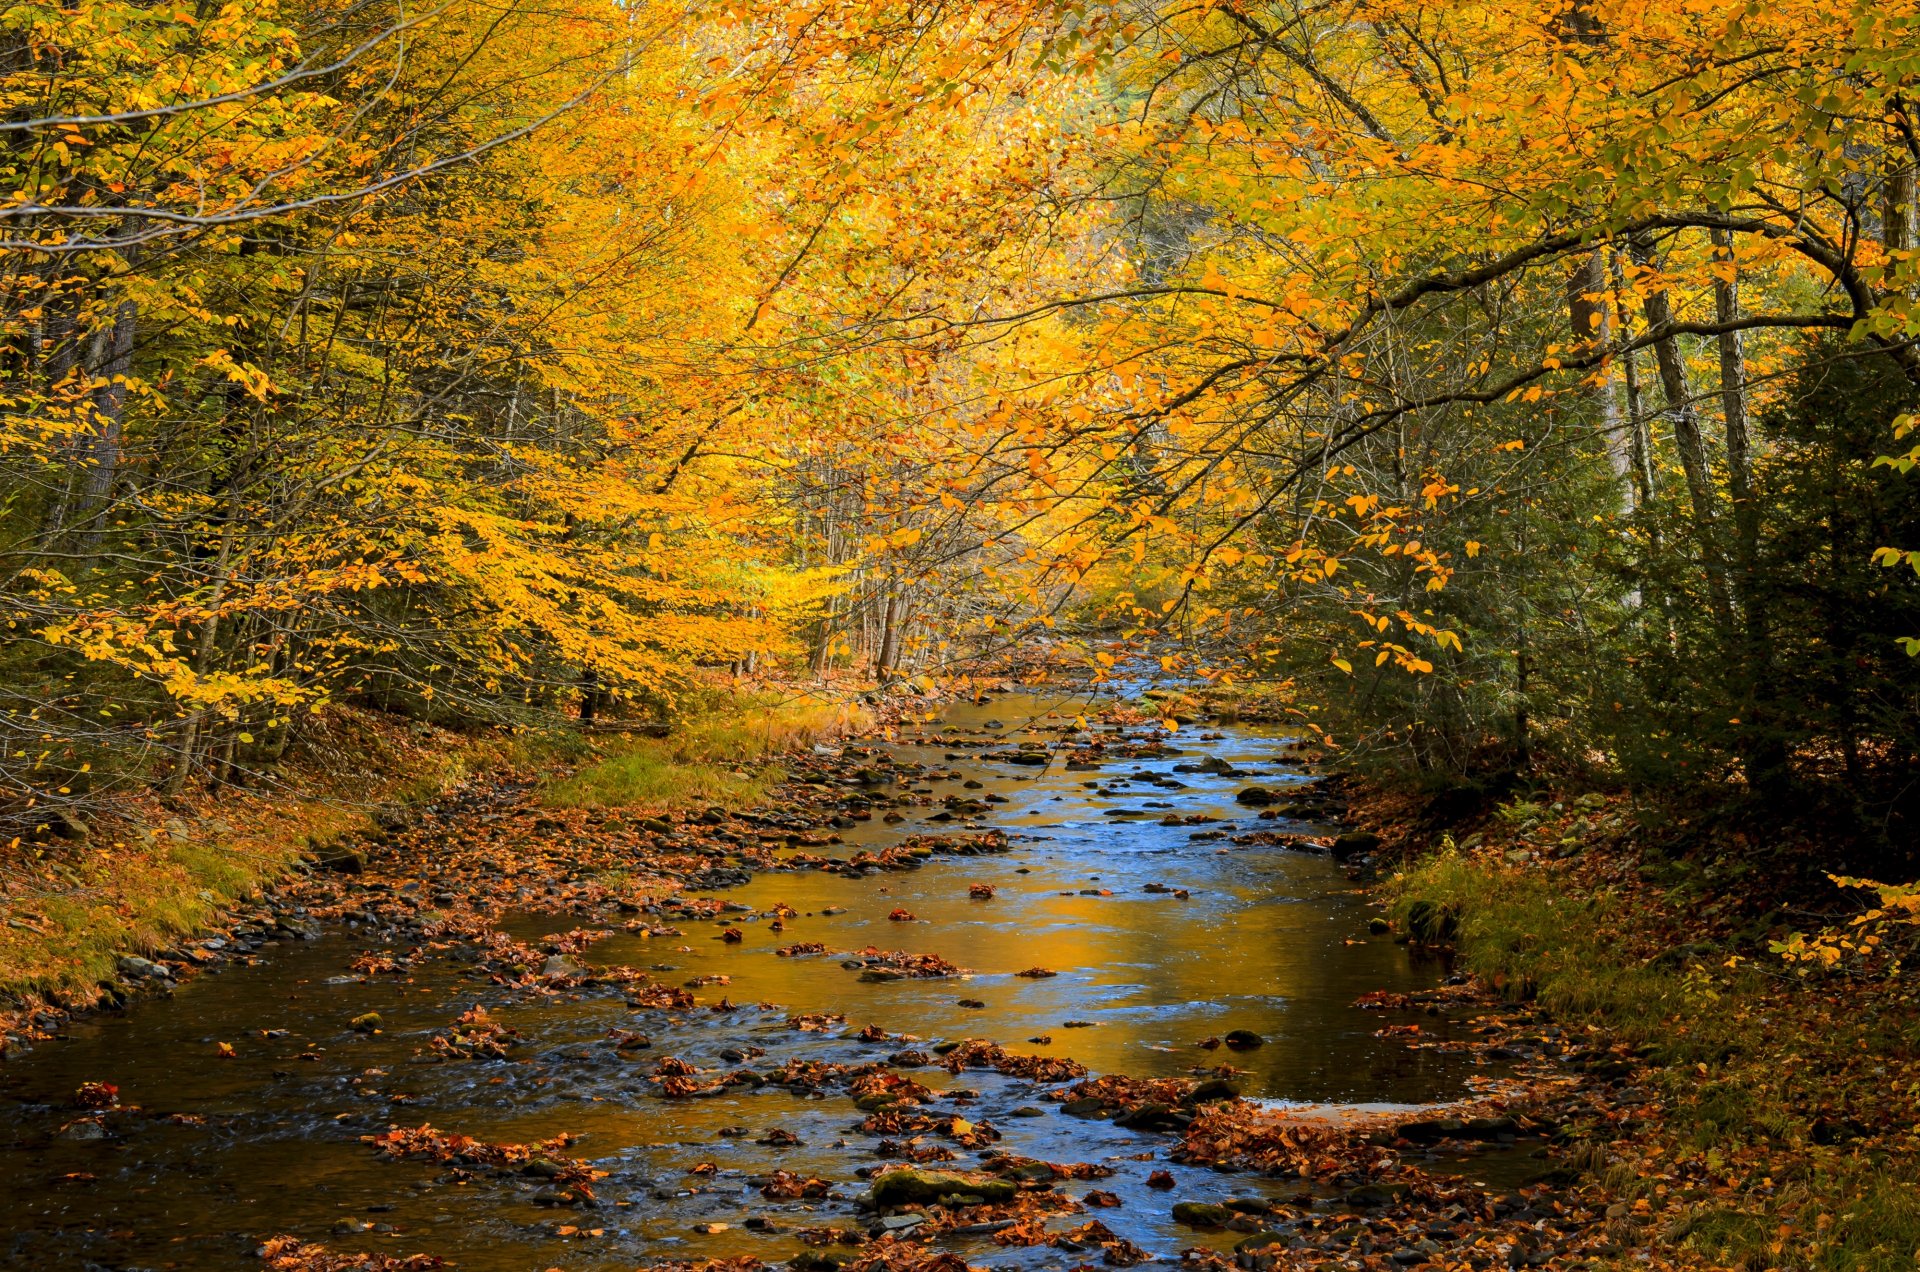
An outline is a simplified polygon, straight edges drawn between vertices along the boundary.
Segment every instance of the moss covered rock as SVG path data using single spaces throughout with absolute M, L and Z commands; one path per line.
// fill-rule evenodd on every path
M 875 1208 L 933 1203 L 944 1198 L 965 1198 L 968 1204 L 1003 1203 L 1012 1200 L 1019 1190 L 1014 1181 L 999 1179 L 975 1179 L 960 1174 L 900 1168 L 873 1178 L 870 1196 Z

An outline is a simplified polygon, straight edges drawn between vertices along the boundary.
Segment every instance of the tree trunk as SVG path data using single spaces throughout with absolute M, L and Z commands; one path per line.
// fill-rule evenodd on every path
M 1738 332 L 1726 331 L 1718 336 L 1722 410 L 1735 535 L 1736 595 L 1742 619 L 1745 653 L 1740 681 L 1743 699 L 1740 750 L 1750 786 L 1759 790 L 1776 790 L 1788 774 L 1788 758 L 1778 732 L 1770 726 L 1775 713 L 1772 648 L 1766 602 L 1760 578 L 1758 544 L 1760 518 L 1753 491 L 1743 342 Z M 1728 233 L 1718 230 L 1712 232 L 1715 255 L 1723 270 L 1714 277 L 1716 321 L 1725 326 L 1740 316 L 1739 284 Z
M 579 719 L 582 726 L 591 726 L 594 722 L 601 702 L 602 694 L 596 671 L 589 669 L 581 675 L 580 684 Z
M 1741 571 L 1751 573 L 1756 556 L 1759 518 L 1752 494 L 1750 441 L 1746 401 L 1746 374 L 1741 333 L 1727 331 L 1718 336 L 1721 391 L 1729 483 L 1736 533 L 1736 552 Z M 1738 275 L 1716 278 L 1714 286 L 1717 323 L 1730 324 L 1740 316 Z M 1730 271 L 1732 264 L 1730 236 L 1724 231 L 1713 231 L 1716 254 Z
M 1716 625 L 1724 636 L 1732 637 L 1734 628 L 1726 561 L 1720 546 L 1716 504 L 1706 446 L 1688 380 L 1687 370 L 1675 337 L 1667 330 L 1674 320 L 1669 298 L 1664 289 L 1648 293 L 1643 308 L 1651 332 L 1665 332 L 1653 344 L 1675 440 L 1690 497 L 1694 529 L 1706 575 L 1708 600 Z M 1652 266 L 1652 251 L 1642 239 L 1632 244 L 1636 260 L 1644 266 Z
M 884 682 L 892 673 L 897 654 L 899 615 L 900 604 L 898 593 L 890 587 L 884 603 L 881 627 L 875 663 L 876 679 Z
M 1639 375 L 1638 353 L 1630 350 L 1622 357 L 1623 383 L 1627 420 L 1629 451 L 1638 506 L 1644 507 L 1652 501 L 1657 490 L 1652 465 L 1652 451 Z M 1614 295 L 1624 296 L 1626 287 L 1618 253 L 1610 253 L 1611 279 Z M 1623 308 L 1620 317 L 1621 335 L 1631 338 L 1632 332 L 1630 319 Z
M 1903 145 L 1888 149 L 1888 168 L 1882 188 L 1882 242 L 1888 253 L 1914 250 L 1916 240 L 1916 170 Z
M 81 480 L 79 515 L 86 527 L 90 548 L 105 528 L 113 484 L 118 474 L 122 452 L 122 435 L 138 312 L 136 302 L 124 298 L 115 306 L 114 319 L 96 335 L 94 365 L 98 381 L 91 394 L 91 430 L 85 458 L 86 469 Z
M 230 581 L 231 563 L 238 525 L 237 512 L 230 501 L 226 526 L 223 530 L 220 547 L 214 566 L 214 583 L 208 599 L 208 616 L 203 626 L 193 665 L 196 678 L 203 677 L 211 665 L 221 625 L 219 609 Z M 166 787 L 168 793 L 177 794 L 183 791 L 193 766 L 205 714 L 205 707 L 196 707 L 189 710 L 182 723 L 177 761 Z
M 1609 346 L 1615 334 L 1604 250 L 1595 250 L 1574 267 L 1567 282 L 1568 308 L 1576 352 L 1586 353 Z M 1599 426 L 1605 451 L 1625 508 L 1630 511 L 1636 506 L 1637 487 L 1632 454 L 1632 437 L 1612 387 L 1612 367 L 1604 365 L 1598 371 L 1593 397 L 1599 414 Z

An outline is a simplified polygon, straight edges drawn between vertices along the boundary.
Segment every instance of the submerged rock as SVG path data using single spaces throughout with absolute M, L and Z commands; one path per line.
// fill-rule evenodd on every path
M 109 1137 L 105 1127 L 97 1121 L 87 1119 L 73 1122 L 61 1128 L 56 1134 L 57 1139 L 72 1142 L 88 1142 L 105 1140 Z

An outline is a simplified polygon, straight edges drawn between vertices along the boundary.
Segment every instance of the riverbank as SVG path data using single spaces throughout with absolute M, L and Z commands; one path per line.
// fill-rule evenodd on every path
M 557 808 L 627 807 L 658 813 L 716 801 L 746 805 L 763 798 L 784 777 L 777 760 L 787 750 L 874 727 L 877 715 L 850 694 L 818 691 L 766 694 L 738 702 L 722 697 L 665 734 L 610 727 L 595 733 L 457 732 L 378 712 L 339 707 L 312 723 L 284 763 L 241 784 L 174 797 L 144 789 L 107 802 L 87 820 L 83 836 L 15 846 L 0 885 L 0 1052 L 56 1030 L 75 1013 L 124 1003 L 142 993 L 166 988 L 220 956 L 189 938 L 224 938 L 248 927 L 300 936 L 308 925 L 279 923 L 270 888 L 311 871 L 357 871 L 367 851 L 415 822 L 420 808 L 474 779 L 501 780 L 540 788 L 540 801 Z
M 150 968 L 182 938 L 231 927 L 235 909 L 346 837 L 376 835 L 404 820 L 407 809 L 508 758 L 502 739 L 466 737 L 376 713 L 342 710 L 314 723 L 290 762 L 248 786 L 172 798 L 148 789 L 105 802 L 86 822 L 86 836 L 15 847 L 0 895 L 6 918 L 0 930 L 0 1048 L 44 1034 L 78 1011 L 123 1001 L 154 979 Z
M 1907 1272 L 1920 1254 L 1920 1115 L 1920 1022 L 1912 976 L 1885 958 L 1818 972 L 1777 952 L 1795 924 L 1820 927 L 1821 916 L 1783 914 L 1759 894 L 1747 845 L 1680 842 L 1620 795 L 1594 793 L 1515 800 L 1447 833 L 1392 796 L 1361 799 L 1360 815 L 1383 834 L 1382 863 L 1407 862 L 1380 885 L 1401 931 L 1453 949 L 1464 967 L 1511 999 L 1536 1004 L 1561 1025 L 1609 1039 L 1624 1060 L 1605 1079 L 1633 1101 L 1613 1115 L 1570 1130 L 1587 1147 L 1568 1156 L 1584 1168 L 1582 1187 L 1604 1198 L 1625 1242 L 1657 1256 L 1721 1267 L 1826 1272 Z

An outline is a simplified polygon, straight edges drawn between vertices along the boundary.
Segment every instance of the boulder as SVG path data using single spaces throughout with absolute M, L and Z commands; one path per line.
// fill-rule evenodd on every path
M 1409 1192 L 1409 1185 L 1402 1183 L 1369 1183 L 1346 1192 L 1344 1199 L 1350 1206 L 1368 1208 L 1387 1205 L 1397 1201 Z
M 1379 835 L 1363 831 L 1355 831 L 1342 834 L 1335 839 L 1331 847 L 1331 853 L 1336 860 L 1344 862 L 1356 857 L 1373 852 L 1381 846 L 1382 841 Z
M 135 980 L 166 979 L 172 975 L 164 966 L 142 957 L 133 955 L 124 955 L 117 958 L 116 967 L 122 977 Z
M 91 833 L 90 828 L 77 811 L 70 809 L 46 809 L 41 811 L 38 828 L 68 841 L 82 842 L 88 839 Z
M 350 875 L 359 875 L 364 873 L 366 866 L 366 859 L 363 853 L 355 849 L 335 848 L 322 852 L 316 859 L 315 868 Z
M 1395 1131 L 1399 1137 L 1415 1143 L 1428 1143 L 1445 1138 L 1461 1136 L 1467 1129 L 1466 1123 L 1457 1118 L 1446 1117 L 1412 1122 L 1398 1126 Z
M 1138 1130 L 1183 1130 L 1192 1120 L 1190 1115 L 1165 1104 L 1155 1103 L 1146 1103 L 1120 1114 L 1114 1118 L 1115 1125 Z
M 1229 1080 L 1221 1078 L 1205 1079 L 1182 1099 L 1184 1103 L 1190 1106 L 1199 1104 L 1237 1099 L 1241 1094 L 1240 1088 Z

